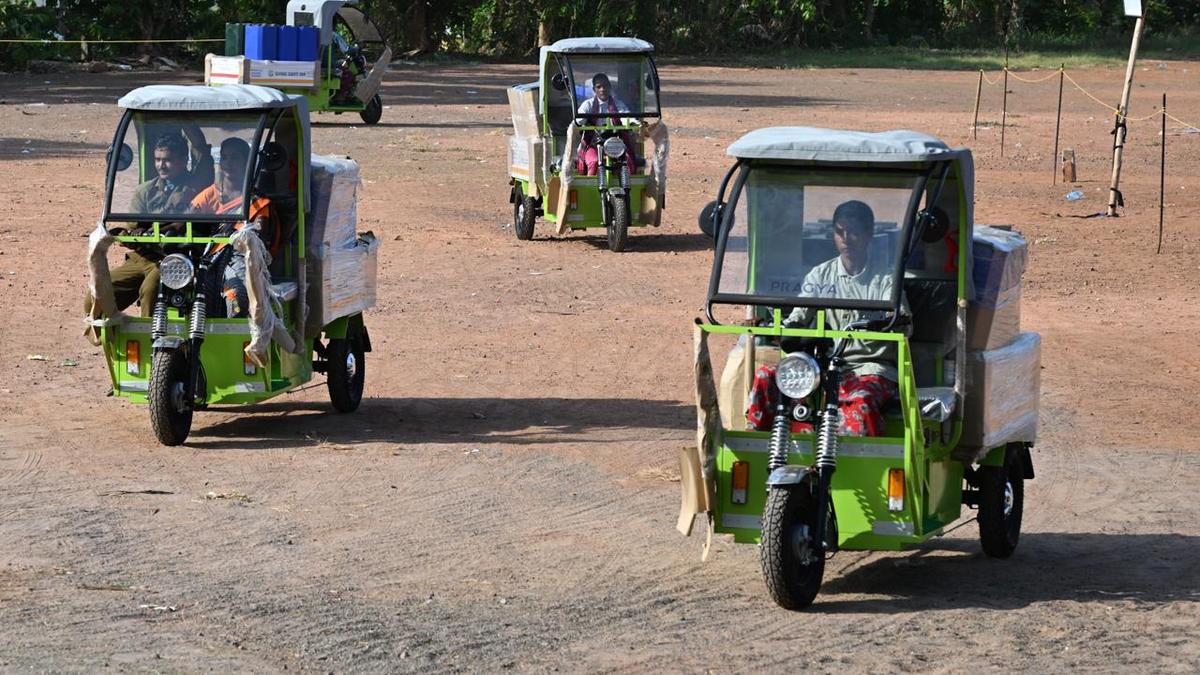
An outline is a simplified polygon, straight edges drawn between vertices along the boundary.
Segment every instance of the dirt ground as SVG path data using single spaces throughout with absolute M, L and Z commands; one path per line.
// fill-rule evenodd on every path
M 1200 470 L 1195 411 L 1200 365 L 1190 336 L 1200 329 L 1200 136 L 1170 124 L 1164 251 L 1157 256 L 1158 121 L 1133 123 L 1122 184 L 1127 205 L 1120 219 L 1074 218 L 1104 210 L 1112 144 L 1109 112 L 1067 85 L 1061 142 L 1079 155 L 1079 185 L 1051 185 L 1056 82 L 1011 83 L 1005 157 L 999 153 L 1001 88 L 985 85 L 978 140 L 970 134 L 977 75 L 969 72 L 754 70 L 667 64 L 661 74 L 672 145 L 669 202 L 661 229 L 635 231 L 627 254 L 609 253 L 601 236 L 514 238 L 506 177 L 507 85 L 534 78 L 532 65 L 396 65 L 385 86 L 383 122 L 369 129 L 351 117 L 320 117 L 312 138 L 315 152 L 349 154 L 362 164 L 359 225 L 382 237 L 378 305 L 367 318 L 376 351 L 369 355 L 366 398 L 356 415 L 334 415 L 321 384 L 258 406 L 204 411 L 183 448 L 159 447 L 144 408 L 110 398 L 103 356 L 80 336 L 86 238 L 100 210 L 104 153 L 118 118 L 117 96 L 142 83 L 196 81 L 196 74 L 0 75 L 0 604 L 0 669 L 8 671 L 217 671 L 774 670 L 958 672 L 1071 668 L 1195 672 L 1200 666 L 1200 504 L 1188 486 Z M 973 522 L 904 554 L 841 553 L 828 565 L 823 593 L 808 613 L 779 611 L 766 597 L 755 548 L 719 541 L 709 562 L 700 562 L 701 541 L 677 535 L 676 450 L 693 441 L 690 321 L 701 312 L 712 256 L 694 221 L 729 163 L 723 149 L 745 130 L 779 124 L 924 131 L 975 150 L 978 223 L 1012 223 L 1032 242 L 1023 302 L 1023 326 L 1044 336 L 1041 432 L 1019 550 L 1006 562 L 983 557 Z M 1150 114 L 1165 90 L 1174 116 L 1199 124 L 1198 63 L 1143 63 L 1135 82 L 1132 115 Z M 1077 82 L 1105 101 L 1119 99 L 1123 68 L 1071 72 Z

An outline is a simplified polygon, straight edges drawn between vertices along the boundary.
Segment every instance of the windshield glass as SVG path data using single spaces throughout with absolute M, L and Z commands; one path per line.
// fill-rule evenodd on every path
M 750 168 L 732 215 L 734 222 L 725 237 L 724 253 L 717 261 L 717 294 L 728 296 L 725 301 L 782 305 L 824 307 L 889 308 L 894 300 L 895 281 L 903 245 L 902 231 L 915 189 L 922 183 L 919 175 L 912 173 L 818 172 L 807 168 Z
M 109 159 L 117 163 L 107 217 L 114 220 L 155 221 L 190 219 L 244 220 L 246 215 L 243 197 L 255 136 L 264 114 L 256 111 L 198 115 L 194 113 L 135 113 Z
M 567 60 L 576 114 L 618 112 L 624 117 L 636 117 L 657 116 L 659 112 L 657 75 L 651 59 L 642 54 L 579 54 L 570 56 Z

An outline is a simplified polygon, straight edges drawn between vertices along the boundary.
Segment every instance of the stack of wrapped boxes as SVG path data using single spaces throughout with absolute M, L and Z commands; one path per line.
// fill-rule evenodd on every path
M 308 222 L 306 241 L 306 266 L 308 315 L 305 326 L 305 335 L 310 338 L 319 335 L 322 327 L 338 318 L 362 312 L 376 303 L 377 250 L 379 243 L 371 232 L 359 234 L 356 230 L 356 191 L 360 183 L 358 163 L 346 157 L 312 155 L 312 210 Z
M 533 197 L 540 196 L 540 187 L 545 178 L 543 174 L 550 159 L 545 156 L 547 147 L 541 136 L 542 121 L 538 109 L 539 83 L 530 83 L 511 87 L 507 90 L 515 135 L 509 137 L 508 155 L 510 176 L 528 182 Z
M 1040 384 L 1040 336 L 1036 333 L 1020 331 L 1021 278 L 1027 262 L 1027 243 L 1019 233 L 980 225 L 975 230 L 973 246 L 972 290 L 967 315 L 967 371 L 963 437 L 960 447 L 986 449 L 1012 442 L 1034 442 L 1037 430 Z
M 205 84 L 233 84 L 242 83 L 281 87 L 316 87 L 319 70 L 319 30 L 313 26 L 231 23 L 226 25 L 225 56 L 210 54 L 206 56 Z

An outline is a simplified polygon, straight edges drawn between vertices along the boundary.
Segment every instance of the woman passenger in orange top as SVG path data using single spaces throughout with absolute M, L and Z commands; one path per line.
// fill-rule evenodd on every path
M 193 213 L 222 214 L 241 209 L 244 196 L 243 192 L 250 150 L 249 144 L 243 139 L 231 137 L 221 142 L 219 170 L 214 184 L 197 194 L 191 203 Z M 243 254 L 233 252 L 223 272 L 223 293 L 226 303 L 227 317 L 245 317 L 248 311 L 248 296 L 245 284 L 246 266 Z M 270 216 L 270 201 L 265 198 L 258 198 L 251 203 L 247 219 L 258 231 L 258 236 L 273 254 L 276 242 Z M 245 222 L 235 224 L 236 230 L 244 228 Z

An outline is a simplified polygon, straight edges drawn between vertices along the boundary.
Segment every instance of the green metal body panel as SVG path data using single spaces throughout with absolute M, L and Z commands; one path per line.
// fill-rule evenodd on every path
M 602 197 L 596 177 L 576 176 L 572 181 L 572 189 L 576 194 L 576 208 L 572 209 L 568 207 L 566 214 L 567 223 L 572 230 L 607 227 L 602 218 L 601 201 Z M 630 217 L 630 226 L 644 226 L 649 223 L 642 222 L 640 206 L 648 178 L 644 175 L 630 176 L 629 201 L 631 210 Z M 557 214 L 546 212 L 543 217 L 550 222 L 558 222 Z M 520 180 L 522 194 L 528 194 L 527 184 Z
M 201 348 L 201 363 L 207 384 L 207 404 L 250 403 L 257 402 L 302 385 L 312 379 L 311 340 L 303 354 L 289 354 L 273 343 L 269 349 L 269 367 L 252 369 L 253 373 L 247 373 L 242 350 L 251 339 L 248 319 L 209 319 L 207 333 Z M 151 335 L 151 318 L 128 318 L 119 326 L 105 327 L 103 347 L 111 366 L 114 394 L 137 403 L 146 403 L 153 351 Z M 173 310 L 169 314 L 168 335 L 187 338 L 187 320 Z M 140 362 L 132 370 L 128 357 L 128 345 L 130 341 L 138 343 Z
M 300 88 L 278 87 L 282 92 L 305 97 L 310 113 L 321 112 L 350 112 L 357 113 L 364 110 L 367 102 L 363 102 L 353 105 L 336 105 L 332 103 L 334 97 L 340 88 L 340 80 L 333 76 L 333 64 L 332 53 L 326 49 L 326 56 L 316 88 Z

